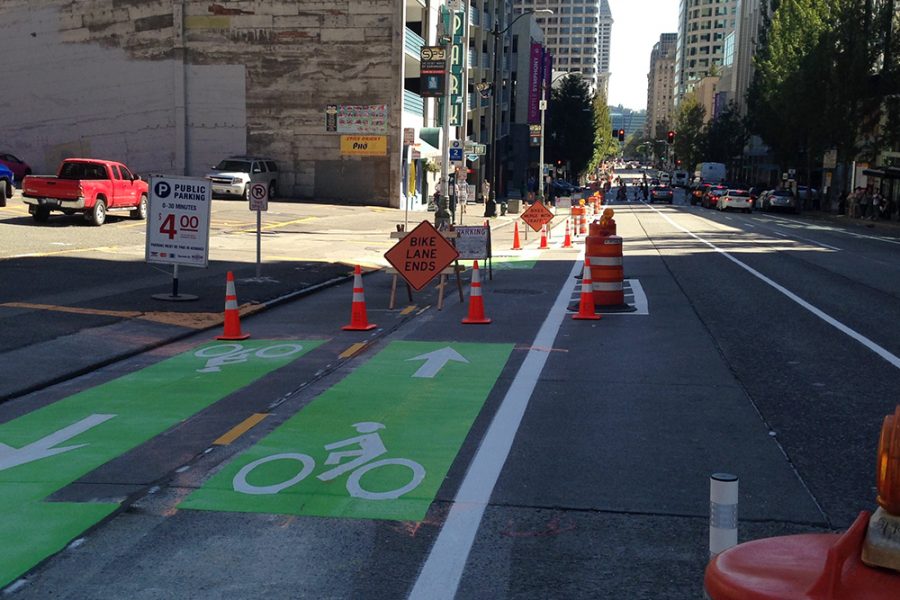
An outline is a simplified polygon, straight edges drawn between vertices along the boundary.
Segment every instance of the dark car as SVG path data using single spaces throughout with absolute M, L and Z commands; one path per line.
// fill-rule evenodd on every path
M 727 186 L 718 185 L 716 186 L 710 186 L 701 199 L 701 206 L 712 209 L 717 207 L 718 200 L 719 196 L 726 194 L 728 190 Z
M 556 196 L 569 196 L 578 191 L 577 187 L 562 179 L 555 179 L 551 184 L 553 191 Z
M 5 165 L 13 174 L 15 181 L 21 182 L 24 177 L 32 173 L 30 166 L 25 162 L 14 155 L 10 154 L 11 153 L 0 152 L 0 165 Z
M 650 188 L 649 202 L 653 203 L 658 201 L 662 202 L 666 202 L 669 204 L 673 204 L 673 192 L 672 188 L 666 185 L 660 185 Z
M 694 186 L 691 190 L 690 199 L 690 203 L 692 206 L 702 202 L 703 197 L 705 196 L 711 185 L 703 183 L 699 183 Z

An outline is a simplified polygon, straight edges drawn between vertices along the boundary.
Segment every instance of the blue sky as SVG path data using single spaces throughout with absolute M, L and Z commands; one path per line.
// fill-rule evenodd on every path
M 608 0 L 614 21 L 611 34 L 609 100 L 610 105 L 621 105 L 637 110 L 646 108 L 647 84 L 647 76 L 649 69 L 650 53 L 654 44 L 658 41 L 661 33 L 677 33 L 678 21 L 679 0 Z

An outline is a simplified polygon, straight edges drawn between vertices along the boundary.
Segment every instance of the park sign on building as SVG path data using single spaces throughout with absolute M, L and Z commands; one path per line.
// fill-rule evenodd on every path
M 450 126 L 462 126 L 464 116 L 463 104 L 464 100 L 463 91 L 463 74 L 466 67 L 466 53 L 464 47 L 464 42 L 466 30 L 465 10 L 450 10 L 443 4 L 441 10 L 441 17 L 446 31 L 451 31 L 452 41 L 450 60 L 450 118 L 449 122 Z M 442 119 L 445 101 L 441 98 L 439 111 Z

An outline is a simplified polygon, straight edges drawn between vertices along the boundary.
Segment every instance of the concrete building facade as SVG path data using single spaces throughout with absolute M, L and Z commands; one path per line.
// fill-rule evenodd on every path
M 680 0 L 679 22 L 675 66 L 675 105 L 706 76 L 719 74 L 723 56 L 725 37 L 735 29 L 736 23 L 738 0 Z
M 10 118 L 0 125 L 0 134 L 10 149 L 33 164 L 36 172 L 52 172 L 61 158 L 77 155 L 120 159 L 139 173 L 202 176 L 221 158 L 235 154 L 263 155 L 279 163 L 279 196 L 425 209 L 436 180 L 435 165 L 440 165 L 440 114 L 437 99 L 423 98 L 420 52 L 422 45 L 437 45 L 441 4 L 430 0 L 241 0 L 219 3 L 190 0 L 57 0 L 4 0 L 0 39 L 0 78 L 17 84 L 0 87 L 0 106 Z M 476 82 L 493 80 L 493 37 L 490 31 L 497 19 L 501 30 L 511 21 L 512 0 L 469 0 L 459 5 L 467 25 L 466 81 L 458 92 L 464 116 L 451 130 L 451 138 L 489 143 L 493 98 L 481 98 L 473 89 Z M 507 144 L 511 115 L 511 31 L 500 42 L 497 123 L 497 147 Z M 484 156 L 474 163 L 469 183 L 479 184 L 486 175 Z M 345 138 L 362 135 L 370 141 L 355 148 Z
M 651 51 L 650 64 L 648 75 L 648 89 L 645 131 L 652 139 L 664 139 L 668 129 L 674 125 L 674 80 L 675 52 L 677 40 L 677 33 L 663 33 Z
M 607 0 L 515 0 L 514 7 L 515 15 L 529 10 L 550 9 L 554 14 L 536 14 L 535 18 L 543 31 L 546 47 L 554 58 L 554 69 L 569 72 L 580 72 L 592 91 L 600 89 L 607 91 L 609 75 L 609 61 L 611 34 L 613 19 Z

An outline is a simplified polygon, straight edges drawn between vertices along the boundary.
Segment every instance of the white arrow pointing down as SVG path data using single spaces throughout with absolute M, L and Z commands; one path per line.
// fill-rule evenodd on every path
M 94 414 L 19 449 L 0 443 L 0 471 L 79 448 L 88 444 L 79 444 L 62 447 L 54 447 L 79 435 L 116 416 L 112 414 Z
M 427 361 L 411 376 L 415 378 L 433 378 L 450 360 L 463 363 L 468 363 L 470 362 L 450 347 L 444 347 L 444 348 L 414 357 L 406 360 L 408 361 L 423 360 Z

